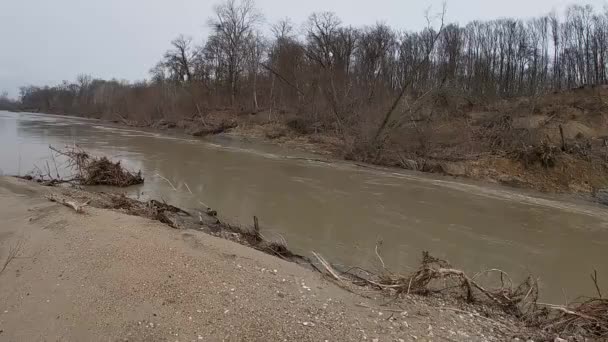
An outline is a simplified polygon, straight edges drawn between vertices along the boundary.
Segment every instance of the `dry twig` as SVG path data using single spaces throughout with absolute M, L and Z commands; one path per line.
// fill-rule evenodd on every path
M 601 300 L 603 297 L 598 283 L 598 279 L 597 270 L 594 270 L 594 273 L 590 275 L 596 289 L 598 295 Z
M 21 250 L 23 244 L 22 241 L 18 241 L 17 243 L 9 248 L 9 251 L 5 261 L 3 264 L 2 268 L 0 270 L 0 274 L 2 274 L 6 269 L 11 262 L 17 257 Z
M 177 189 L 170 180 L 157 173 L 156 176 L 164 180 L 172 187 L 174 191 L 178 191 Z
M 344 280 L 338 274 L 324 258 L 320 255 L 313 251 L 312 253 L 317 259 L 321 264 L 335 280 L 341 282 Z
M 381 263 L 382 267 L 385 271 L 387 270 L 385 265 L 384 261 L 380 255 L 378 251 L 378 246 L 382 244 L 382 242 L 381 240 L 377 242 L 375 248 L 375 253 L 377 257 Z

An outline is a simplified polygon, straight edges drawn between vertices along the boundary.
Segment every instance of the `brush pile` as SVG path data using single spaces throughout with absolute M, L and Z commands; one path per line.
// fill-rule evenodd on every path
M 600 298 L 591 298 L 566 306 L 562 306 L 547 304 L 538 304 L 546 308 L 540 312 L 544 313 L 540 320 L 540 326 L 543 330 L 560 334 L 564 336 L 571 335 L 582 337 L 592 336 L 603 340 L 608 339 L 608 299 Z
M 513 316 L 528 326 L 542 332 L 542 336 L 535 336 L 542 340 L 556 335 L 565 336 L 574 340 L 585 340 L 585 338 L 598 338 L 602 340 L 608 338 L 608 299 L 603 298 L 597 280 L 597 275 L 592 276 L 598 290 L 598 298 L 590 298 L 564 306 L 558 305 L 539 303 L 539 288 L 536 279 L 529 277 L 522 282 L 516 285 L 506 272 L 496 269 L 492 269 L 469 276 L 463 271 L 454 268 L 446 261 L 433 257 L 427 252 L 423 252 L 422 261 L 418 269 L 408 275 L 402 275 L 391 272 L 386 267 L 376 247 L 376 253 L 382 265 L 382 272 L 378 274 L 359 268 L 354 268 L 344 271 L 335 269 L 321 257 L 315 254 L 322 267 L 316 269 L 338 281 L 340 285 L 347 286 L 351 284 L 361 287 L 370 287 L 396 298 L 406 295 L 435 296 L 458 299 L 467 304 L 476 306 L 485 316 L 504 315 Z M 491 283 L 492 287 L 485 285 Z
M 516 160 L 520 160 L 526 167 L 539 163 L 541 165 L 545 168 L 551 168 L 555 167 L 556 163 L 556 156 L 562 152 L 558 147 L 552 145 L 546 141 L 543 141 L 540 145 L 532 146 L 524 146 L 516 152 L 515 157 Z
M 122 187 L 126 187 L 143 183 L 144 181 L 140 171 L 136 173 L 131 172 L 127 170 L 122 166 L 120 161 L 114 162 L 104 156 L 100 157 L 93 156 L 76 146 L 72 147 L 67 147 L 63 150 L 59 150 L 51 146 L 50 149 L 55 153 L 55 157 L 66 159 L 66 166 L 72 173 L 69 182 L 76 183 L 80 185 L 102 185 Z
M 367 271 L 354 273 L 350 271 L 346 273 L 347 278 L 359 278 L 358 283 L 368 285 L 396 296 L 405 295 L 420 295 L 425 296 L 441 294 L 448 294 L 452 297 L 460 298 L 468 303 L 481 304 L 521 318 L 528 314 L 535 304 L 538 297 L 538 284 L 532 277 L 528 277 L 525 281 L 516 286 L 509 276 L 501 270 L 494 269 L 479 273 L 471 277 L 464 272 L 454 268 L 446 261 L 433 257 L 427 252 L 423 252 L 421 265 L 416 271 L 408 275 L 402 275 L 396 274 L 383 267 L 383 271 L 379 276 Z M 497 275 L 495 288 L 484 287 L 477 279 L 493 274 Z
M 440 281 L 444 284 L 451 284 L 451 290 L 461 289 L 463 299 L 472 302 L 482 302 L 489 301 L 510 312 L 517 312 L 517 305 L 527 299 L 531 293 L 537 294 L 538 288 L 534 283 L 531 286 L 521 285 L 514 289 L 512 282 L 505 273 L 498 270 L 492 270 L 501 274 L 501 287 L 494 290 L 488 290 L 478 284 L 475 280 L 479 275 L 470 278 L 463 271 L 455 269 L 446 261 L 433 257 L 427 252 L 423 252 L 423 257 L 421 265 L 418 270 L 408 277 L 404 278 L 384 277 L 385 282 L 392 283 L 401 283 L 402 286 L 397 288 L 397 293 L 429 294 L 433 292 L 440 292 L 445 290 L 438 287 L 436 283 Z M 507 283 L 503 280 L 507 277 Z

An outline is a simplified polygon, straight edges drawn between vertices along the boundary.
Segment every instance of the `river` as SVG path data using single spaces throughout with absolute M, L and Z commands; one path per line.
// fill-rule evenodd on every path
M 141 169 L 146 179 L 145 185 L 124 190 L 130 195 L 165 199 L 169 203 L 189 209 L 197 208 L 199 200 L 212 207 L 231 222 L 250 223 L 254 215 L 259 217 L 263 234 L 273 239 L 285 238 L 291 250 L 308 255 L 314 250 L 337 264 L 379 268 L 374 249 L 377 241 L 382 241 L 380 251 L 388 267 L 404 271 L 418 264 L 422 251 L 427 250 L 472 273 L 491 268 L 500 268 L 519 280 L 531 273 L 540 279 L 543 300 L 562 303 L 579 295 L 595 295 L 595 289 L 589 275 L 596 269 L 601 283 L 608 294 L 608 212 L 605 208 L 570 197 L 553 196 L 464 180 L 388 169 L 365 168 L 343 162 L 326 163 L 309 159 L 310 155 L 267 144 L 226 137 L 198 139 L 175 133 L 161 133 L 109 125 L 92 119 L 0 111 L 0 170 L 4 175 L 24 174 L 37 167 L 44 167 L 50 158 L 49 144 L 58 147 L 76 144 L 90 151 L 121 160 L 131 169 Z M 177 192 L 157 174 L 167 178 L 177 187 Z

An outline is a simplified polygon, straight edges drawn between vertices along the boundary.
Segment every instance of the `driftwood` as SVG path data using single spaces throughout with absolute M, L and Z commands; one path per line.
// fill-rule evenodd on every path
M 315 252 L 311 252 L 315 257 L 327 271 L 334 279 L 340 282 L 344 281 L 343 280 L 338 274 L 324 258 L 320 255 Z
M 61 204 L 72 209 L 77 213 L 82 213 L 84 212 L 84 208 L 88 206 L 89 205 L 91 201 L 90 200 L 84 203 L 80 204 L 74 201 L 70 201 L 63 198 L 60 198 L 54 195 L 49 195 L 45 197 L 49 200 L 49 201 Z
M 172 188 L 175 191 L 177 191 L 177 189 L 170 180 L 157 173 L 156 176 L 162 179 L 168 183 Z

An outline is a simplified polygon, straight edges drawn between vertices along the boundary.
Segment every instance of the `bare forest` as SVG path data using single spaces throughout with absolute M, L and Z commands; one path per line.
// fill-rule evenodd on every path
M 134 125 L 182 128 L 195 135 L 221 132 L 227 129 L 256 132 L 267 138 L 281 140 L 304 139 L 344 158 L 376 164 L 492 180 L 507 184 L 551 191 L 595 192 L 604 186 L 608 148 L 606 144 L 608 111 L 604 99 L 608 74 L 608 10 L 600 11 L 590 6 L 573 5 L 564 12 L 524 20 L 508 19 L 477 21 L 462 25 L 446 22 L 446 8 L 426 12 L 427 27 L 417 32 L 401 31 L 381 23 L 364 27 L 354 27 L 342 22 L 336 14 L 327 12 L 312 13 L 304 23 L 295 23 L 287 19 L 274 23 L 267 22 L 252 0 L 228 0 L 217 5 L 207 21 L 211 34 L 200 42 L 184 34 L 167 43 L 169 48 L 151 70 L 149 80 L 135 83 L 79 76 L 76 81 L 53 86 L 30 86 L 21 88 L 20 109 L 110 119 Z

